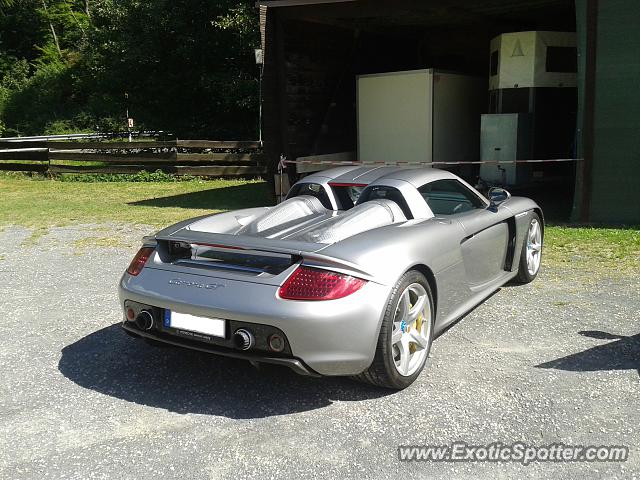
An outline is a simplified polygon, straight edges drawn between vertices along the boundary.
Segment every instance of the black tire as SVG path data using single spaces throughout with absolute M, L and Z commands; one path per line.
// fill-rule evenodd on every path
M 513 283 L 520 284 L 526 284 L 532 282 L 537 276 L 540 270 L 540 266 L 534 274 L 531 274 L 528 269 L 526 254 L 527 252 L 527 244 L 529 228 L 534 221 L 537 221 L 541 229 L 541 244 L 542 246 L 543 232 L 543 228 L 541 220 L 538 214 L 534 212 L 532 212 L 531 218 L 527 227 L 527 232 L 523 240 L 521 250 L 518 272 L 517 276 L 514 278 Z M 542 249 L 539 254 L 542 255 Z
M 404 389 L 413 383 L 420 374 L 424 367 L 430 351 L 433 338 L 434 315 L 433 306 L 433 296 L 428 282 L 423 274 L 415 270 L 410 270 L 401 277 L 394 287 L 386 308 L 377 343 L 375 355 L 372 363 L 367 370 L 354 377 L 356 380 L 391 389 Z M 412 375 L 406 376 L 401 375 L 396 368 L 393 356 L 391 341 L 395 312 L 402 294 L 407 287 L 415 282 L 423 286 L 426 291 L 430 306 L 429 310 L 431 326 L 428 341 L 427 351 L 421 366 Z

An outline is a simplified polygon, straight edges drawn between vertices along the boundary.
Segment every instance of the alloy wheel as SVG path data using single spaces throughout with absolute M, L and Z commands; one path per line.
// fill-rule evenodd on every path
M 410 376 L 421 367 L 428 352 L 432 327 L 431 316 L 431 307 L 428 295 L 424 287 L 419 283 L 413 283 L 406 288 L 401 295 L 395 311 L 391 341 L 394 364 L 399 374 L 405 376 Z
M 526 257 L 528 273 L 532 276 L 536 275 L 539 269 L 541 260 L 542 238 L 540 225 L 537 219 L 534 218 L 531 222 L 528 231 L 526 251 Z

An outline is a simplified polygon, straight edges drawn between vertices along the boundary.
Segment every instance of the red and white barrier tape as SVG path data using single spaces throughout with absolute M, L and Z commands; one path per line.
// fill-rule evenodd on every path
M 509 164 L 530 163 L 565 162 L 573 162 L 582 161 L 583 159 L 564 158 L 566 159 L 544 159 L 495 161 L 490 160 L 486 161 L 465 161 L 443 162 L 399 162 L 377 161 L 366 162 L 354 161 L 341 161 L 319 160 L 290 160 L 282 159 L 280 165 L 294 164 L 337 165 L 341 166 L 358 165 L 373 165 L 396 166 L 411 166 L 418 165 L 423 166 L 446 165 L 468 165 L 491 164 L 496 164 L 505 165 Z

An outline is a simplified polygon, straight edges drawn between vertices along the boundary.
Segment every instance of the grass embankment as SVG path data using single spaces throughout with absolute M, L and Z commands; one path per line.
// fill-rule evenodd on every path
M 566 266 L 595 271 L 606 269 L 616 271 L 620 273 L 640 273 L 640 228 L 603 228 L 552 226 L 547 226 L 545 233 L 543 256 L 543 262 L 551 265 Z
M 150 225 L 160 227 L 191 217 L 219 211 L 265 205 L 271 202 L 267 184 L 263 181 L 231 180 L 199 180 L 164 182 L 98 182 L 94 183 L 39 180 L 22 177 L 0 176 L 0 225 L 20 225 L 36 229 L 35 234 L 45 234 L 48 227 L 60 225 L 109 222 Z M 544 264 L 591 270 L 614 270 L 622 272 L 640 272 L 640 229 L 628 229 L 546 226 L 543 260 Z

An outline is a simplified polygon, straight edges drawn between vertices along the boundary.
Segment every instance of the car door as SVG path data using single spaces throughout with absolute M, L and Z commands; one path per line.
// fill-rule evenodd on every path
M 505 275 L 505 262 L 509 245 L 510 234 L 510 228 L 503 210 L 499 212 L 488 208 L 488 204 L 475 193 L 461 182 L 454 179 L 444 179 L 431 182 L 418 189 L 436 217 L 445 217 L 461 224 L 465 232 L 459 246 L 469 288 L 473 291 L 480 290 Z
M 461 252 L 469 285 L 472 290 L 480 289 L 492 283 L 505 275 L 505 266 L 510 234 L 508 222 L 500 218 L 501 216 L 487 209 L 480 209 L 460 216 L 459 220 L 468 235 L 461 243 Z

